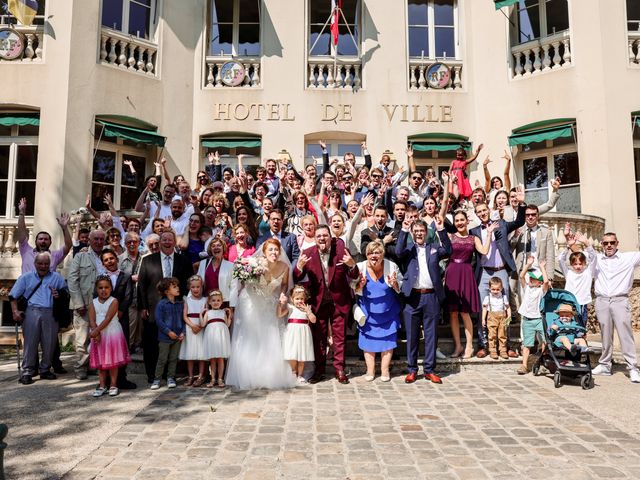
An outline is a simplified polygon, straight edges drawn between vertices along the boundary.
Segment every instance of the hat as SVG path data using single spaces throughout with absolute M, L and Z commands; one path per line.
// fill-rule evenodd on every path
M 559 314 L 562 313 L 569 313 L 574 316 L 575 312 L 573 306 L 568 304 L 562 304 L 557 308 L 558 309 L 554 312 Z
M 530 270 L 528 273 L 531 279 L 532 278 L 541 282 L 545 281 L 544 280 L 544 279 L 541 272 L 536 270 Z
M 175 195 L 172 199 L 171 201 L 172 203 L 178 201 L 183 202 L 183 198 L 179 195 Z
M 217 181 L 212 184 L 212 188 L 215 190 L 216 189 L 224 190 L 224 185 L 222 182 L 218 181 Z

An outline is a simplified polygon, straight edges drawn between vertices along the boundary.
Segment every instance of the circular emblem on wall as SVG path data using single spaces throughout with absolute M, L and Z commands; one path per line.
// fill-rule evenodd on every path
M 220 74 L 222 83 L 228 86 L 232 86 L 232 87 L 240 85 L 244 81 L 245 75 L 245 70 L 244 66 L 240 63 L 235 61 L 230 61 L 223 64 L 220 70 Z
M 0 59 L 9 60 L 14 60 L 22 57 L 26 44 L 25 38 L 23 34 L 10 28 L 0 28 Z
M 426 79 L 428 84 L 430 88 L 439 89 L 446 88 L 449 84 L 451 80 L 451 76 L 450 69 L 446 64 L 442 63 L 433 63 L 427 70 Z

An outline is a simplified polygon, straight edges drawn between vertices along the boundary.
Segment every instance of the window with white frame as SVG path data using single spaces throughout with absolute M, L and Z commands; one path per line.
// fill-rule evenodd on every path
M 527 203 L 542 204 L 548 201 L 551 190 L 550 181 L 557 177 L 561 180 L 560 198 L 554 210 L 560 212 L 581 213 L 580 184 L 579 159 L 574 138 L 559 138 L 554 140 L 545 140 L 518 147 L 517 161 L 524 183 Z
M 10 24 L 15 25 L 15 24 L 20 25 L 20 22 L 12 15 L 9 12 L 8 6 L 9 0 L 0 0 L 0 25 L 6 25 Z M 37 13 L 33 21 L 33 25 L 39 26 L 44 25 L 45 19 L 45 12 L 46 0 L 40 0 L 38 3 Z
M 102 0 L 101 22 L 103 26 L 137 37 L 149 40 L 153 39 L 156 20 L 156 16 L 157 0 Z
M 255 172 L 258 167 L 261 166 L 261 147 L 203 147 L 203 155 L 206 163 L 206 158 L 208 154 L 218 152 L 222 168 L 231 168 L 236 176 L 238 173 L 238 155 L 242 154 L 244 156 L 242 160 L 242 165 L 246 173 L 255 177 Z
M 519 2 L 512 11 L 511 16 L 511 44 L 516 45 L 554 35 L 569 29 L 568 0 L 519 0 Z
M 14 218 L 17 214 L 17 208 L 20 198 L 24 197 L 28 199 L 26 216 L 33 216 L 35 200 L 38 151 L 38 141 L 39 127 L 31 125 L 13 125 L 11 126 L 0 126 L 0 216 L 6 218 Z
M 335 46 L 331 31 L 332 17 L 337 1 L 323 0 L 324 1 L 309 0 L 308 5 L 308 50 L 309 56 L 336 56 L 359 57 L 360 53 L 361 12 L 362 6 L 360 0 L 343 0 L 338 15 L 338 42 Z
M 103 211 L 108 209 L 104 200 L 106 194 L 109 194 L 116 209 L 121 210 L 133 209 L 144 186 L 145 175 L 147 170 L 147 161 L 151 150 L 155 147 L 142 147 L 135 143 L 118 138 L 112 138 L 101 136 L 100 131 L 102 127 L 97 124 L 95 135 L 96 140 L 94 151 L 92 174 L 91 205 L 94 210 Z
M 428 151 L 420 151 L 414 149 L 414 161 L 416 165 L 416 169 L 424 174 L 428 170 L 434 170 L 437 175 L 437 178 L 441 178 L 442 173 L 450 171 L 451 163 L 456 157 L 456 151 L 438 151 L 434 150 Z
M 640 32 L 640 2 L 637 0 L 626 0 L 627 20 L 627 27 L 629 32 Z
M 209 41 L 208 56 L 243 56 L 256 57 L 261 55 L 260 28 L 260 0 L 211 0 L 209 6 L 210 11 L 209 32 Z
M 364 156 L 362 150 L 361 143 L 364 139 L 356 140 L 325 140 L 330 163 L 336 159 L 338 164 L 344 164 L 344 154 L 351 153 L 355 156 L 356 165 L 360 166 L 364 165 Z M 323 161 L 322 158 L 323 153 L 322 148 L 317 141 L 308 141 L 305 146 L 305 158 L 304 162 L 305 166 L 312 164 L 315 160 L 318 174 L 322 172 Z
M 458 59 L 457 0 L 408 0 L 407 5 L 409 58 L 441 59 Z

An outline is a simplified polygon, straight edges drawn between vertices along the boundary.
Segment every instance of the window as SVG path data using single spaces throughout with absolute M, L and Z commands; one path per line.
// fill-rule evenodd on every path
M 443 58 L 457 58 L 458 54 L 457 47 L 457 0 L 408 0 L 408 24 L 409 56 L 413 58 L 426 58 L 430 59 Z
M 456 158 L 455 154 L 455 150 L 449 151 L 437 151 L 433 150 L 427 151 L 420 151 L 414 148 L 414 160 L 416 164 L 416 169 L 424 174 L 427 170 L 432 169 L 436 171 L 438 178 L 441 178 L 441 173 L 450 171 L 451 162 Z
M 19 24 L 16 18 L 12 16 L 9 12 L 8 7 L 9 0 L 0 0 L 0 25 L 15 24 Z M 44 25 L 45 19 L 45 12 L 46 0 L 40 0 L 38 3 L 38 10 L 33 22 L 33 25 L 41 26 Z
M 328 0 L 324 1 L 316 1 L 310 0 L 308 4 L 309 10 L 309 25 L 308 48 L 309 56 L 345 56 L 360 57 L 360 34 L 361 4 L 360 0 L 343 0 L 338 25 L 338 41 L 337 46 L 333 44 L 330 26 L 334 2 Z
M 102 25 L 106 27 L 126 33 L 135 37 L 143 38 L 148 40 L 153 39 L 156 15 L 156 0 L 102 0 Z
M 260 30 L 260 0 L 212 0 L 210 4 L 209 56 L 245 56 L 256 57 L 261 55 Z
M 640 32 L 640 3 L 636 0 L 626 0 L 627 13 L 627 17 L 628 31 Z
M 512 12 L 511 17 L 511 41 L 512 45 L 524 43 L 556 34 L 569 29 L 569 24 L 568 5 L 567 0 L 519 0 L 519 2 Z
M 261 147 L 227 147 L 221 146 L 211 147 L 203 146 L 203 156 L 205 159 L 205 163 L 207 163 L 206 158 L 209 153 L 214 153 L 217 151 L 220 156 L 221 165 L 223 169 L 229 167 L 237 174 L 238 166 L 237 157 L 240 153 L 244 155 L 242 162 L 243 167 L 246 173 L 255 176 L 255 171 L 261 164 Z
M 27 126 L 13 125 L 0 127 L 0 216 L 7 218 L 14 218 L 17 214 L 17 208 L 20 198 L 25 197 L 29 200 L 26 215 L 33 216 L 34 212 L 38 150 L 38 126 Z
M 102 125 L 97 125 L 95 131 L 96 140 L 93 160 L 91 202 L 92 208 L 98 211 L 104 211 L 108 209 L 104 199 L 106 193 L 110 195 L 116 209 L 121 210 L 133 209 L 140 193 L 144 187 L 148 154 L 153 147 L 147 147 L 141 146 L 133 141 L 101 135 Z M 131 167 L 127 163 L 131 161 Z M 130 171 L 132 167 L 135 172 Z
M 326 144 L 330 162 L 337 157 L 339 164 L 344 163 L 343 158 L 346 153 L 354 153 L 357 166 L 364 165 L 364 157 L 362 152 L 361 143 L 365 139 L 352 141 L 346 140 L 327 140 Z M 313 142 L 310 141 L 305 148 L 305 165 L 313 164 L 314 158 L 317 161 L 316 168 L 319 175 L 322 171 L 322 149 L 317 141 Z
M 560 198 L 554 210 L 560 212 L 581 213 L 579 161 L 577 150 L 574 139 L 559 138 L 554 140 L 546 140 L 518 147 L 517 159 L 522 168 L 527 203 L 539 205 L 548 201 L 550 190 L 549 181 L 557 177 L 561 179 Z

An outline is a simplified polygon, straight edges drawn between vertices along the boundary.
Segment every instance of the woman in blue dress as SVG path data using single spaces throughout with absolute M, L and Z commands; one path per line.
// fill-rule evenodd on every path
M 384 244 L 380 239 L 367 244 L 366 253 L 367 260 L 358 264 L 361 274 L 356 290 L 358 297 L 354 315 L 359 327 L 359 348 L 363 350 L 367 369 L 365 380 L 372 381 L 375 377 L 375 354 L 381 352 L 381 380 L 387 383 L 390 379 L 389 367 L 393 351 L 397 342 L 397 333 L 400 323 L 401 306 L 399 297 L 400 285 L 402 278 L 396 264 L 384 258 Z

